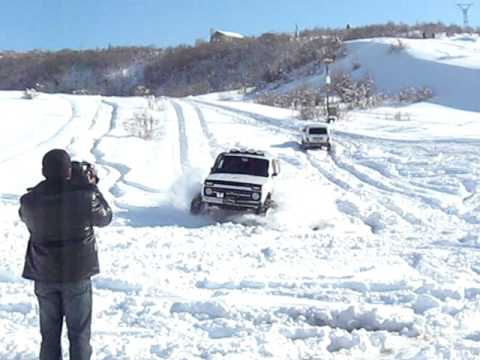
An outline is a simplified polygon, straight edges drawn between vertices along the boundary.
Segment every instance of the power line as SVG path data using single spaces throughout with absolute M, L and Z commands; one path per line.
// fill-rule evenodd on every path
M 458 3 L 457 5 L 461 10 L 463 14 L 463 17 L 464 27 L 469 27 L 469 23 L 468 12 L 473 3 Z

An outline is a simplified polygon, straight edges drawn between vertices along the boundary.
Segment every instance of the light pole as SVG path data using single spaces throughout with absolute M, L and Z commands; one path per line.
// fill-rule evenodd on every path
M 329 65 L 335 61 L 331 58 L 326 58 L 322 61 L 325 63 L 326 69 L 325 81 L 326 87 L 326 107 L 327 119 L 328 121 L 330 113 L 329 96 L 331 81 L 331 79 L 329 69 Z

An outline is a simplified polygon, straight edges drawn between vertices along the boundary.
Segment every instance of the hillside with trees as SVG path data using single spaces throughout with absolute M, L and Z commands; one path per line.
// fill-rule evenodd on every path
M 303 31 L 295 35 L 283 33 L 271 33 L 229 41 L 211 43 L 199 41 L 193 46 L 182 45 L 165 49 L 149 47 L 112 47 L 101 49 L 80 51 L 67 49 L 55 52 L 47 51 L 33 51 L 25 53 L 7 52 L 0 53 L 0 90 L 22 90 L 29 88 L 51 93 L 73 93 L 124 96 L 150 94 L 172 96 L 184 96 L 243 88 L 266 89 L 271 84 L 289 80 L 299 75 L 308 75 L 319 71 L 325 57 L 341 57 L 344 41 L 364 38 L 388 36 L 421 37 L 441 32 L 449 34 L 462 31 L 461 27 L 436 23 L 411 25 L 389 23 L 341 29 L 316 28 Z

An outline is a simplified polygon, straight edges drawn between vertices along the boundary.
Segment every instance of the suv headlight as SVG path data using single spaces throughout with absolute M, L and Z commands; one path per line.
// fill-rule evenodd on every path
M 261 191 L 261 186 L 254 186 L 253 185 L 252 190 L 257 191 Z
M 205 181 L 205 186 L 212 186 L 215 184 L 213 182 L 207 181 L 206 183 Z
M 210 196 L 214 193 L 213 192 L 212 188 L 208 187 L 206 187 L 204 191 L 205 193 L 205 195 Z
M 260 200 L 260 193 L 256 192 L 252 194 L 252 199 L 256 201 L 259 200 Z

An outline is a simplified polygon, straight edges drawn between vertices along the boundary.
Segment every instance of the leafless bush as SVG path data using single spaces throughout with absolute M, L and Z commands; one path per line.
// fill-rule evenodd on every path
M 299 112 L 299 118 L 305 120 L 317 120 L 321 118 L 325 113 L 323 106 L 315 105 L 307 105 L 307 104 L 301 106 Z
M 257 103 L 270 106 L 284 108 L 297 109 L 297 100 L 295 92 L 291 92 L 280 94 L 275 93 L 267 91 L 256 97 L 255 100 Z
M 256 102 L 266 105 L 278 107 L 287 108 L 298 111 L 298 115 L 301 119 L 312 120 L 317 119 L 324 115 L 325 115 L 325 95 L 321 89 L 316 89 L 305 86 L 283 94 L 277 94 L 270 92 L 264 93 L 256 98 Z
M 366 77 L 359 80 L 354 80 L 349 73 L 341 72 L 335 72 L 332 77 L 332 89 L 334 94 L 340 98 L 341 102 L 347 109 L 360 108 L 366 108 L 374 106 L 378 104 L 380 100 L 379 94 L 377 93 L 373 79 Z
M 415 103 L 425 101 L 433 97 L 433 92 L 430 88 L 424 87 L 419 88 L 413 87 L 407 87 L 409 88 L 402 89 L 398 95 L 398 101 L 402 103 Z
M 128 133 L 133 136 L 136 136 L 145 140 L 149 140 L 153 139 L 156 134 L 158 130 L 159 124 L 159 120 L 151 114 L 149 110 L 146 110 L 134 113 L 132 118 L 129 119 L 124 122 L 124 126 Z

